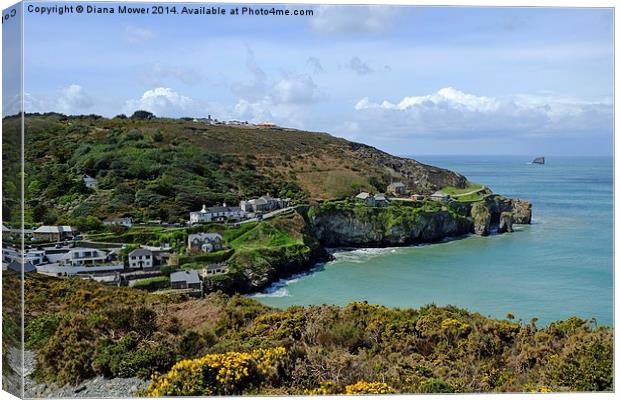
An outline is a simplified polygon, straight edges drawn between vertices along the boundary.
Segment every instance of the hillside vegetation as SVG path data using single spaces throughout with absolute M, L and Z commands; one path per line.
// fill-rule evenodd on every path
M 273 310 L 251 299 L 214 293 L 200 300 L 150 294 L 129 289 L 108 287 L 75 278 L 61 279 L 29 274 L 25 283 L 27 348 L 37 351 L 36 378 L 47 382 L 76 383 L 97 375 L 154 377 L 145 395 L 257 394 L 408 393 L 505 391 L 613 391 L 612 368 L 613 330 L 578 318 L 555 322 L 546 327 L 538 327 L 535 322 L 515 321 L 510 314 L 505 321 L 492 319 L 454 307 L 425 306 L 419 309 L 395 309 L 358 302 L 342 307 L 332 306 L 292 307 L 286 310 Z M 5 288 L 17 285 L 17 276 L 10 272 L 3 274 Z
M 181 119 L 143 119 L 121 118 L 108 119 L 95 116 L 71 117 L 53 113 L 44 115 L 26 115 L 26 172 L 27 222 L 60 223 L 88 217 L 101 219 L 116 216 L 131 216 L 138 220 L 159 219 L 171 221 L 186 219 L 188 211 L 200 209 L 202 204 L 213 205 L 223 203 L 236 204 L 240 199 L 269 193 L 298 200 L 332 198 L 355 194 L 360 190 L 383 191 L 392 180 L 402 180 L 414 191 L 428 193 L 444 186 L 465 187 L 466 179 L 459 174 L 390 155 L 367 145 L 351 142 L 322 133 L 282 129 L 264 129 L 215 125 Z M 87 189 L 80 179 L 84 173 L 98 179 L 98 190 Z M 11 220 L 13 204 L 5 203 L 5 220 Z M 9 127 L 15 118 L 5 118 L 4 124 Z M 7 187 L 7 199 L 14 198 Z

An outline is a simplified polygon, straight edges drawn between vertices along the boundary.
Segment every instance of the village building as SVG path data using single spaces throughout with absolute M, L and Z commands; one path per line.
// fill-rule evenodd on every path
M 384 194 L 380 193 L 375 195 L 374 196 L 375 206 L 378 207 L 386 207 L 389 205 L 389 201 Z
M 47 226 L 45 225 L 38 228 L 33 231 L 33 237 L 35 240 L 50 241 L 61 241 L 73 238 L 74 233 L 74 229 L 69 226 Z
M 228 272 L 228 267 L 227 265 L 223 263 L 218 263 L 220 264 L 212 264 L 208 265 L 203 269 L 201 274 L 203 278 L 206 278 L 212 276 L 224 274 Z
M 76 247 L 69 249 L 69 251 L 61 255 L 55 260 L 51 259 L 51 255 L 47 255 L 51 262 L 57 262 L 61 266 L 90 266 L 103 264 L 108 261 L 107 252 L 99 249 Z
M 154 268 L 154 262 L 153 253 L 149 250 L 140 248 L 134 250 L 128 254 L 128 264 L 130 269 L 135 269 L 146 270 Z
M 225 202 L 222 206 L 211 207 L 207 208 L 204 204 L 200 211 L 190 212 L 190 224 L 215 222 L 220 222 L 230 220 L 239 220 L 245 218 L 245 212 L 239 207 L 228 207 Z
M 363 203 L 368 206 L 373 206 L 375 205 L 374 200 L 374 196 L 367 192 L 360 192 L 354 199 L 358 202 Z
M 196 270 L 190 269 L 192 270 L 183 270 L 174 272 L 170 274 L 170 284 L 172 289 L 191 289 L 202 292 L 202 282 L 198 273 Z
M 188 250 L 191 252 L 211 252 L 221 250 L 223 247 L 223 238 L 220 234 L 216 233 L 197 233 L 188 235 Z
M 132 227 L 133 225 L 133 221 L 131 217 L 125 217 L 121 218 L 109 219 L 103 221 L 103 224 L 107 226 L 116 225 L 124 226 L 128 228 Z
M 98 183 L 97 179 L 85 174 L 82 178 L 84 183 L 87 188 L 93 189 L 97 189 L 98 187 Z
M 404 183 L 400 182 L 394 182 L 389 185 L 388 184 L 387 192 L 392 194 L 395 195 L 402 195 L 406 194 L 406 186 Z
M 247 213 L 261 213 L 273 211 L 284 208 L 289 206 L 291 200 L 287 198 L 274 198 L 268 194 L 255 199 L 245 200 L 241 201 L 239 205 L 241 210 Z
M 389 201 L 384 194 L 380 193 L 373 195 L 367 192 L 362 192 L 355 196 L 355 202 L 362 203 L 367 206 L 374 207 L 386 207 L 389 205 Z

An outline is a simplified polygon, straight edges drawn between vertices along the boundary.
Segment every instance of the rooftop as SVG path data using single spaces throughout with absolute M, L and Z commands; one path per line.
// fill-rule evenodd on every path
M 182 270 L 184 271 L 179 271 L 171 273 L 170 278 L 170 282 L 186 282 L 189 284 L 196 283 L 200 283 L 200 279 L 197 270 Z

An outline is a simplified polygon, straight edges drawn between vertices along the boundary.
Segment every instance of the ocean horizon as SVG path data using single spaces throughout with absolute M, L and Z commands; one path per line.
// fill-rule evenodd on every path
M 281 308 L 294 305 L 331 304 L 343 305 L 353 301 L 365 301 L 392 307 L 415 308 L 428 304 L 453 305 L 496 318 L 505 318 L 509 312 L 526 323 L 536 317 L 541 325 L 575 316 L 585 319 L 595 318 L 597 323 L 611 326 L 613 322 L 613 158 L 609 156 L 548 156 L 545 165 L 530 165 L 533 158 L 526 156 L 409 156 L 417 161 L 459 172 L 473 182 L 485 184 L 496 193 L 531 201 L 533 206 L 533 225 L 516 225 L 514 233 L 484 237 L 470 235 L 439 243 L 407 247 L 337 251 L 334 260 L 317 266 L 311 271 L 277 282 L 261 293 L 251 295 L 265 304 Z

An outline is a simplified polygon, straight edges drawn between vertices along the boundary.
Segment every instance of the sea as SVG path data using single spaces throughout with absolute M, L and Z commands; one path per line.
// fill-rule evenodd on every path
M 613 326 L 613 157 L 547 157 L 545 165 L 530 164 L 531 158 L 516 156 L 411 156 L 418 161 L 460 172 L 471 181 L 488 185 L 495 193 L 528 200 L 533 204 L 533 220 L 531 225 L 516 225 L 513 233 L 483 237 L 472 235 L 439 243 L 398 248 L 334 250 L 335 260 L 322 264 L 318 264 L 309 272 L 276 282 L 263 292 L 250 295 L 264 304 L 280 308 L 296 305 L 331 304 L 344 305 L 353 301 L 366 301 L 391 307 L 416 308 L 427 304 L 452 305 L 495 318 L 504 318 L 509 313 L 526 323 L 537 317 L 539 326 L 574 316 L 586 319 L 595 318 L 599 325 Z

